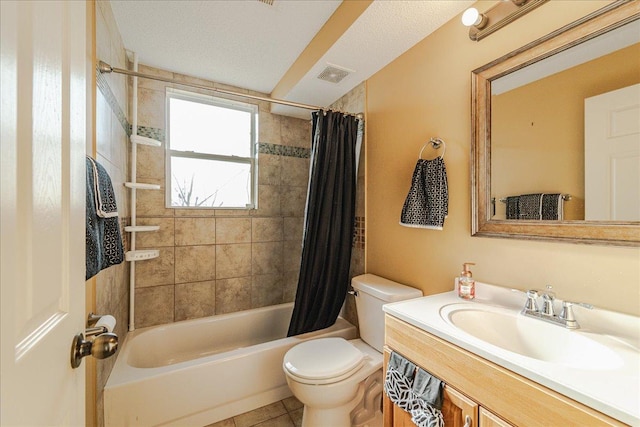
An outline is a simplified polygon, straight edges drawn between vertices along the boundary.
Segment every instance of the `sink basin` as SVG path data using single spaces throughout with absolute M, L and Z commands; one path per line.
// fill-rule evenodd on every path
M 501 349 L 546 362 L 565 365 L 572 368 L 591 370 L 603 370 L 616 369 L 623 364 L 621 357 L 605 345 L 582 332 L 568 329 L 539 320 L 526 317 L 515 311 L 499 307 L 479 304 L 449 304 L 441 308 L 440 315 L 450 325 L 471 336 Z

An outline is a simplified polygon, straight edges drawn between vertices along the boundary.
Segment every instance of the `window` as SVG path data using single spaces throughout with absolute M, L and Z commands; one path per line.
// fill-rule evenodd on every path
M 168 207 L 249 209 L 256 207 L 257 169 L 257 106 L 204 95 L 169 89 L 167 93 L 167 139 L 166 186 Z

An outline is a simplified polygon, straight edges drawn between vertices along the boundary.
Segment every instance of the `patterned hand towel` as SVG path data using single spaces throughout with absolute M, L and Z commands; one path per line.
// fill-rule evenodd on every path
M 519 196 L 510 196 L 506 198 L 506 219 L 516 220 L 520 219 L 519 206 Z
M 442 393 L 444 385 L 441 381 L 420 368 L 416 369 L 416 365 L 392 351 L 385 376 L 384 391 L 392 402 L 412 415 L 412 420 L 418 427 L 444 427 L 444 422 L 441 410 L 443 397 Z
M 543 194 L 542 201 L 542 220 L 563 220 L 563 200 L 562 194 L 556 193 L 554 194 Z
M 445 218 L 448 214 L 448 187 L 446 169 L 443 158 L 439 157 L 432 160 L 418 159 L 412 178 L 411 187 L 404 203 L 401 214 L 400 225 L 409 227 L 442 230 Z
M 111 180 L 106 171 L 99 163 L 87 156 L 86 161 L 86 273 L 86 279 L 93 277 L 100 271 L 110 266 L 124 262 L 124 252 L 118 220 L 118 214 Z
M 527 194 L 519 196 L 519 200 L 518 207 L 519 211 L 520 219 L 525 220 L 540 220 L 542 217 L 542 200 L 543 194 L 539 193 L 534 194 Z

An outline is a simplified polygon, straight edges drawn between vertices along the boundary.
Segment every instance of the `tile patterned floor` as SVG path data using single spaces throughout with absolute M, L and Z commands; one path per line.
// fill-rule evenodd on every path
M 300 427 L 302 422 L 303 404 L 294 397 L 290 397 L 285 399 L 236 416 L 207 426 L 205 427 Z

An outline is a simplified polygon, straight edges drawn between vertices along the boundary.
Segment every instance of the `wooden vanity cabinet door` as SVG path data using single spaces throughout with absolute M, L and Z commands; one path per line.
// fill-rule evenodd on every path
M 445 384 L 443 395 L 443 402 L 442 411 L 445 427 L 478 427 L 478 417 L 479 405 L 475 402 L 456 390 Z M 470 419 L 470 424 L 465 425 L 466 421 Z
M 452 388 L 445 386 L 443 393 L 443 402 L 442 411 L 445 427 L 478 427 L 478 411 L 479 407 L 476 403 Z M 411 420 L 411 414 L 394 404 L 390 404 L 386 406 L 385 410 L 390 410 L 392 413 L 390 417 L 385 417 L 385 427 L 415 427 L 415 425 Z M 468 416 L 470 420 L 470 424 L 466 426 L 465 425 Z
M 514 427 L 513 425 L 503 420 L 494 414 L 490 412 L 484 408 L 480 407 L 479 414 L 479 422 L 481 427 Z

